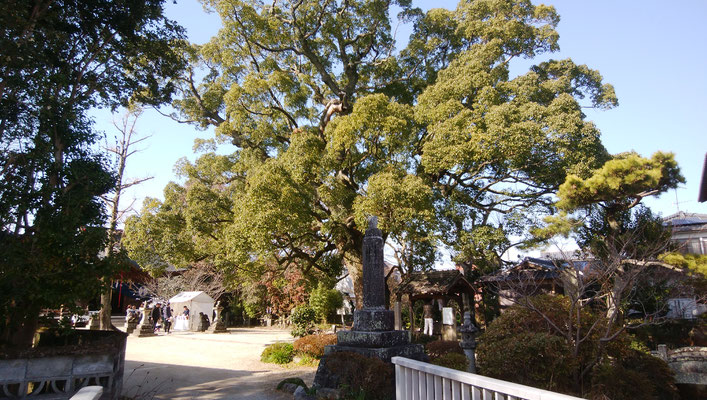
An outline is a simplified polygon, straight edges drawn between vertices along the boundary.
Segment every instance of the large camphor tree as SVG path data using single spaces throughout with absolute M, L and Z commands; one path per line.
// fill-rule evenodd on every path
M 481 272 L 501 267 L 501 255 L 514 245 L 532 239 L 525 228 L 553 209 L 553 195 L 570 173 L 584 178 L 610 158 L 593 123 L 586 121 L 583 107 L 610 108 L 617 104 L 612 85 L 604 84 L 598 72 L 568 59 L 538 62 L 519 75 L 511 76 L 511 64 L 558 50 L 557 15 L 554 8 L 521 0 L 477 0 L 460 2 L 456 10 L 434 9 L 424 13 L 407 1 L 261 1 L 213 0 L 205 3 L 221 15 L 223 27 L 208 44 L 193 47 L 191 68 L 181 81 L 182 94 L 173 117 L 201 128 L 215 127 L 215 139 L 197 144 L 206 151 L 230 142 L 235 148 L 231 154 L 208 152 L 194 163 L 183 162 L 179 167 L 186 181 L 166 187 L 164 203 L 150 198 L 142 214 L 126 223 L 126 246 L 142 264 L 159 269 L 170 263 L 181 265 L 206 260 L 230 272 L 235 279 L 261 275 L 263 271 L 298 266 L 304 273 L 332 277 L 346 267 L 360 291 L 361 247 L 367 216 L 375 215 L 404 272 L 431 268 L 443 247 L 449 249 L 457 262 Z M 406 48 L 397 49 L 394 36 L 396 18 L 413 26 Z
M 87 114 L 92 107 L 116 107 L 127 104 L 128 100 L 157 104 L 168 100 L 174 86 L 170 79 L 184 65 L 178 44 L 183 38 L 182 29 L 163 17 L 162 0 L 52 0 L 21 1 L 7 0 L 0 7 L 0 221 L 0 344 L 11 346 L 30 346 L 36 330 L 40 308 L 74 307 L 78 300 L 86 301 L 98 295 L 102 277 L 110 276 L 116 265 L 111 258 L 100 258 L 107 242 L 105 209 L 99 197 L 113 189 L 114 175 L 103 156 L 94 149 L 101 138 Z

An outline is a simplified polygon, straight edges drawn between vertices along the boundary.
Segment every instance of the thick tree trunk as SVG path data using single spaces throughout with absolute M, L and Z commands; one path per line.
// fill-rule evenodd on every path
M 111 281 L 107 278 L 103 278 L 106 289 L 102 292 L 101 297 L 101 307 L 99 315 L 100 329 L 103 330 L 111 330 L 112 328 L 111 320 L 112 304 L 112 289 L 110 285 L 108 285 Z
M 359 262 L 356 263 L 350 263 L 348 267 L 348 271 L 350 276 L 352 280 L 355 297 L 355 306 L 357 310 L 363 309 L 363 295 L 362 272 L 362 264 Z
M 28 348 L 32 347 L 35 333 L 38 327 L 39 310 L 35 308 L 31 308 L 22 314 L 24 315 L 18 315 L 16 323 L 11 329 L 8 342 L 10 347 L 19 348 Z

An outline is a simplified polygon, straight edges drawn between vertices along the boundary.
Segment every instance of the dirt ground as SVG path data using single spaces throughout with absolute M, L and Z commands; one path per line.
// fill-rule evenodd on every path
M 135 399 L 227 399 L 270 400 L 291 399 L 293 395 L 275 391 L 275 386 L 283 379 L 290 377 L 300 377 L 309 385 L 313 381 L 315 369 L 310 367 L 287 367 L 259 362 L 260 354 L 267 345 L 282 341 L 294 341 L 288 331 L 272 328 L 238 328 L 229 330 L 229 334 L 218 334 L 179 332 L 168 335 L 161 333 L 157 337 L 139 338 L 130 335 L 127 343 L 123 395 Z

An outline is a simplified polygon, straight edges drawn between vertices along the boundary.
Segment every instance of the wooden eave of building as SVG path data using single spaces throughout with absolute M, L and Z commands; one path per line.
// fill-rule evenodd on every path
M 394 291 L 396 295 L 401 296 L 407 294 L 412 299 L 432 299 L 446 297 L 458 297 L 465 293 L 473 293 L 473 286 L 465 279 L 460 271 L 456 270 L 444 270 L 409 274 Z
M 130 259 L 129 264 L 129 268 L 116 274 L 113 278 L 115 280 L 137 283 L 144 283 L 149 281 L 153 279 L 151 275 L 137 264 L 138 263 Z

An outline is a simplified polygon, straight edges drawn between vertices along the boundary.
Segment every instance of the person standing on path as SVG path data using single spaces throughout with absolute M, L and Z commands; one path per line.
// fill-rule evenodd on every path
M 162 312 L 160 303 L 157 303 L 151 314 L 153 326 L 153 332 L 157 332 L 157 325 L 161 317 Z
M 433 318 L 433 304 L 423 304 L 423 311 L 424 325 L 423 334 L 433 336 L 433 327 L 434 323 Z
M 169 334 L 172 323 L 172 310 L 171 310 L 169 302 L 168 302 L 163 309 L 163 311 L 162 315 L 164 328 L 166 333 Z

